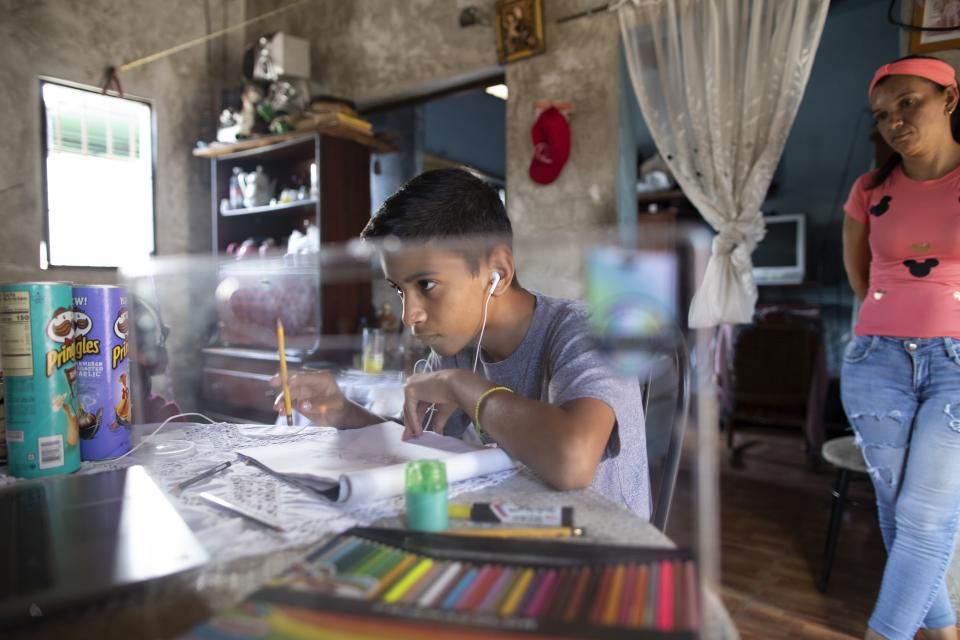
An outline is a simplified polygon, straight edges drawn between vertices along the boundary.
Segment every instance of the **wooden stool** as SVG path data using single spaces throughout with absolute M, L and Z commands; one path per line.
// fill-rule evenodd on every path
M 848 486 L 852 475 L 868 477 L 868 470 L 860 449 L 857 445 L 854 436 L 847 436 L 829 440 L 822 445 L 821 452 L 823 459 L 836 467 L 838 472 L 832 492 L 833 498 L 831 515 L 829 521 L 820 577 L 817 582 L 817 588 L 822 594 L 826 591 L 835 555 L 838 537 L 844 511 L 848 504 L 860 505 L 860 503 L 848 500 L 847 495 Z

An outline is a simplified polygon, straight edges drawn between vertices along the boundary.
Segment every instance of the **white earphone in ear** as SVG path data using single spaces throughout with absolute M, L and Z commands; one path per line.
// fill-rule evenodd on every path
M 497 285 L 503 277 L 499 271 L 492 271 L 490 279 L 491 284 L 483 306 L 483 317 L 479 337 L 477 343 L 477 347 L 473 367 L 473 372 L 476 373 L 477 367 L 479 360 L 483 336 L 487 320 L 487 308 Z
M 493 271 L 491 275 L 491 285 L 489 289 L 489 293 L 491 296 L 502 277 L 499 271 Z

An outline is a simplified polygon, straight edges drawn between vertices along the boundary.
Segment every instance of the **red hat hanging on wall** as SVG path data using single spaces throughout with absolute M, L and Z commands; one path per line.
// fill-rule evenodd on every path
M 566 118 L 556 106 L 550 106 L 541 113 L 530 130 L 533 144 L 533 156 L 529 169 L 529 174 L 532 180 L 540 184 L 549 184 L 557 179 L 570 155 L 571 139 L 570 127 Z

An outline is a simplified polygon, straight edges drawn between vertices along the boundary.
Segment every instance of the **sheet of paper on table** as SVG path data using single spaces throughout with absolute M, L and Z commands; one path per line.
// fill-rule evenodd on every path
M 449 483 L 510 469 L 515 466 L 515 462 L 500 448 L 475 447 L 459 439 L 428 432 L 414 440 L 402 441 L 403 426 L 394 422 L 385 422 L 365 428 L 338 430 L 331 428 L 317 428 L 333 432 L 314 440 L 240 449 L 236 453 L 273 473 L 310 487 L 331 500 L 347 504 L 399 495 L 404 492 L 404 468 L 407 461 L 426 459 L 442 459 L 445 463 Z

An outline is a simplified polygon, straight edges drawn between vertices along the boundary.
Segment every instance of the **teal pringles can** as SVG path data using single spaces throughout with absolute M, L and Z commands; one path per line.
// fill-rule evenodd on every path
M 445 463 L 439 460 L 419 460 L 408 462 L 405 467 L 405 512 L 407 527 L 414 530 L 432 532 L 445 530 L 448 525 L 448 490 Z
M 0 351 L 4 365 L 6 419 L 9 471 L 13 476 L 31 478 L 70 473 L 80 468 L 79 426 L 77 418 L 75 352 L 75 327 L 71 283 L 21 283 L 0 285 Z

